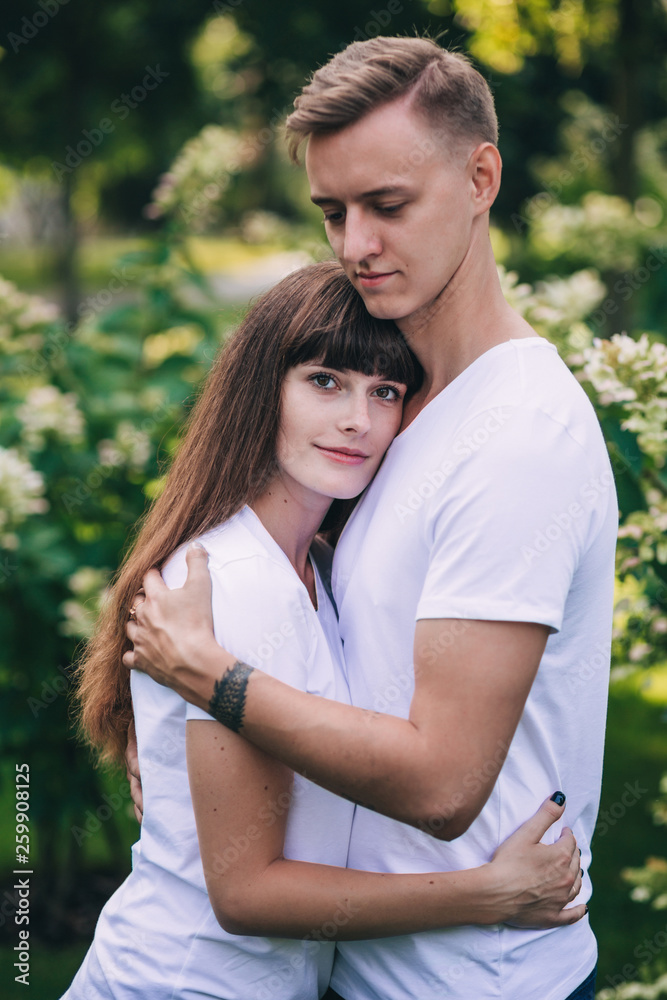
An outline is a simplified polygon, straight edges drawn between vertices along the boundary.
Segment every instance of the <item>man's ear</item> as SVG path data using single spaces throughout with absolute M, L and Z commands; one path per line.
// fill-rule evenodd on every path
M 490 210 L 497 196 L 500 185 L 502 169 L 502 161 L 498 149 L 492 143 L 486 142 L 477 146 L 473 151 L 468 162 L 468 167 L 473 187 L 473 196 L 476 215 L 481 215 Z

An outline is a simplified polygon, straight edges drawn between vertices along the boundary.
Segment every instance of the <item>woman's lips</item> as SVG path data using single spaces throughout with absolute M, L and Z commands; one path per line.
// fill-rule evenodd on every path
M 351 449 L 339 448 L 327 448 L 323 446 L 315 446 L 324 454 L 331 459 L 342 464 L 355 466 L 363 463 L 369 456 L 362 452 Z

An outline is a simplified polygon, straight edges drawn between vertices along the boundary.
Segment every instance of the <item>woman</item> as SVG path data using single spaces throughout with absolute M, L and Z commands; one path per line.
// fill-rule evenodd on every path
M 555 816 L 544 809 L 501 848 L 491 864 L 465 872 L 391 876 L 345 869 L 354 806 L 290 771 L 144 675 L 133 676 L 131 697 L 122 657 L 129 606 L 148 567 L 161 564 L 168 585 L 181 586 L 185 576 L 185 544 L 195 538 L 208 550 L 218 640 L 243 659 L 306 691 L 348 701 L 345 667 L 327 580 L 328 550 L 315 534 L 344 519 L 346 505 L 368 485 L 401 422 L 403 396 L 420 382 L 417 364 L 391 323 L 373 319 L 337 264 L 326 261 L 290 275 L 258 302 L 217 360 L 162 493 L 149 514 L 82 665 L 79 692 L 83 730 L 108 759 L 121 760 L 134 707 L 144 794 L 144 818 L 140 841 L 133 847 L 133 871 L 103 910 L 90 951 L 66 996 L 71 1000 L 116 997 L 218 997 L 227 1000 L 316 1000 L 327 988 L 335 940 L 379 937 L 464 923 L 495 923 L 509 919 L 533 926 L 571 921 L 557 912 L 580 891 L 578 856 L 571 833 L 549 848 L 536 843 Z

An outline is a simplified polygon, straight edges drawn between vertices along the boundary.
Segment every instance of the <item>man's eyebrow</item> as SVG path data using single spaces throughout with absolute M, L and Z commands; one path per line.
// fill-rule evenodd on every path
M 407 186 L 403 185 L 390 185 L 368 191 L 361 194 L 357 200 L 362 200 L 375 197 L 400 193 L 403 194 L 409 190 Z M 316 205 L 339 202 L 339 200 L 332 196 L 320 196 L 316 195 L 311 197 L 311 201 Z

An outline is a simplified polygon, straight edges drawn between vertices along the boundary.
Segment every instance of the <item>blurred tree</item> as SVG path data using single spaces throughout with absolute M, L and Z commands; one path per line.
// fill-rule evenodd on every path
M 32 861 L 39 869 L 30 927 L 50 940 L 65 941 L 77 933 L 88 867 L 104 859 L 114 878 L 128 869 L 127 835 L 134 822 L 128 823 L 129 786 L 120 774 L 93 771 L 89 755 L 76 746 L 68 716 L 75 646 L 90 633 L 101 598 L 149 498 L 160 488 L 160 460 L 171 452 L 189 397 L 208 366 L 224 328 L 220 306 L 209 299 L 204 282 L 184 268 L 181 257 L 158 243 L 149 251 L 134 254 L 119 262 L 117 273 L 136 287 L 136 302 L 107 305 L 119 291 L 117 283 L 99 303 L 90 300 L 79 325 L 64 324 L 56 308 L 0 279 L 0 517 L 0 757 L 29 763 L 33 778 L 30 804 Z
M 56 0 L 17 0 L 0 8 L 0 87 L 3 97 L 0 107 L 1 161 L 58 183 L 63 224 L 56 249 L 67 317 L 74 320 L 79 298 L 76 261 L 79 223 L 94 214 L 98 196 L 104 209 L 120 221 L 135 225 L 156 174 L 166 166 L 184 140 L 206 120 L 198 85 L 188 54 L 188 45 L 212 7 L 206 0 L 172 0 L 158 5 L 147 0 L 99 0 L 94 4 Z

